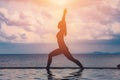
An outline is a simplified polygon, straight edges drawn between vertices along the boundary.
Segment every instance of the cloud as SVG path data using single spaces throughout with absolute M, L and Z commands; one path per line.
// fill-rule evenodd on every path
M 3 39 L 4 42 L 8 42 L 12 40 L 16 39 L 16 36 L 13 34 L 9 36 L 6 36 L 8 35 L 2 32 L 0 32 L 0 39 Z
M 12 42 L 18 42 L 20 41 L 21 43 L 21 39 L 27 39 L 23 42 L 27 42 L 26 40 L 28 39 L 28 42 L 42 42 L 40 41 L 47 42 L 45 38 L 47 37 L 45 36 L 49 34 L 48 33 L 51 31 L 47 29 L 49 25 L 50 26 L 49 24 L 53 24 L 49 22 L 51 21 L 49 21 L 47 25 L 46 23 L 45 25 L 45 22 L 52 18 L 51 14 L 46 12 L 46 11 L 43 10 L 39 11 L 38 12 L 35 16 L 35 12 L 30 11 L 32 10 L 20 11 L 22 12 L 16 11 L 12 13 L 14 14 L 10 14 L 7 9 L 3 8 L 0 8 L 0 24 L 2 33 L 5 33 L 3 34 L 8 33 L 8 35 L 10 31 L 14 32 L 10 35 L 14 34 L 18 34 L 19 32 L 19 37 L 21 37 L 19 41 L 18 39 L 17 41 L 14 39 L 12 39 L 11 38 L 10 43 L 11 41 L 12 40 Z M 4 36 L 4 38 L 7 36 L 7 37 L 11 37 L 10 36 L 5 35 L 2 35 L 2 39 L 3 37 Z M 34 41 L 29 41 L 30 39 L 32 40 L 34 39 Z M 32 35 L 31 38 L 28 36 L 31 35 Z M 44 39 L 39 39 L 40 37 Z M 51 36 L 47 36 L 48 37 L 52 36 L 50 35 Z M 18 37 L 17 35 L 17 40 L 18 38 Z M 52 30 L 50 27 L 49 28 L 51 29 Z M 34 36 L 35 38 L 33 38 Z M 9 41 L 8 39 L 7 41 Z M 5 31 L 2 31 L 3 30 Z M 16 31 L 18 32 L 15 32 Z M 13 41 L 14 40 L 16 41 Z
M 77 6 L 72 6 L 68 8 L 68 13 L 66 21 L 67 21 L 68 35 L 66 39 L 67 43 L 68 42 L 74 41 L 73 42 L 86 39 L 89 40 L 94 40 L 113 39 L 119 37 L 119 29 L 118 31 L 119 25 L 119 10 L 118 4 L 119 0 L 110 1 L 108 0 L 91 0 L 93 1 L 87 0 L 78 0 L 79 2 L 74 4 Z M 31 4 L 33 2 L 32 0 L 22 1 L 20 0 L 20 2 L 25 3 L 31 2 L 29 6 L 28 4 L 26 7 L 21 6 L 24 4 L 19 4 L 19 3 L 19 0 L 18 2 L 14 0 L 9 0 L 9 2 L 16 2 L 15 4 L 11 4 L 17 6 L 14 8 L 15 7 L 5 8 L 0 8 L 0 24 L 5 24 L 7 27 L 11 28 L 10 31 L 15 28 L 18 33 L 20 28 L 21 32 L 19 34 L 19 38 L 23 40 L 25 40 L 30 39 L 28 33 L 31 35 L 34 35 L 35 39 L 34 38 L 34 42 L 38 42 L 38 41 L 35 40 L 39 40 L 39 42 L 55 42 L 55 35 L 58 30 L 57 29 L 57 25 L 60 19 L 61 19 L 62 13 L 63 10 L 59 8 L 54 8 L 46 6 Z M 4 28 L 1 28 L 5 30 L 6 27 L 4 27 L 4 25 L 1 25 L 0 26 Z M 22 9 L 24 10 L 19 10 L 19 8 L 24 8 Z M 18 39 L 18 34 L 17 37 L 13 40 Z M 18 3 L 19 5 L 19 7 L 17 5 Z M 8 33 L 6 32 L 2 31 L 5 33 Z M 38 38 L 36 37 L 40 38 L 41 39 L 37 39 Z M 13 32 L 11 35 L 11 37 L 13 33 L 14 34 Z M 44 0 L 43 3 L 45 3 Z M 41 1 L 43 0 L 38 0 Z M 10 3 L 9 6 L 11 5 Z M 50 39 L 49 41 L 47 40 Z M 112 3 L 113 1 L 113 5 Z
M 26 31 L 22 28 L 17 27 L 15 26 L 11 26 L 11 27 L 7 25 L 4 23 L 3 22 L 2 27 L 0 31 L 1 35 L 0 33 L 0 38 L 1 36 L 3 40 L 4 38 L 3 42 L 7 42 L 18 43 L 29 43 L 40 42 L 41 40 L 40 36 L 37 34 L 33 32 L 30 32 Z
M 96 40 L 98 41 L 94 40 L 89 40 L 79 41 L 69 44 L 69 50 L 73 53 L 71 54 L 78 53 L 82 53 L 80 54 L 86 53 L 95 52 L 93 51 L 108 52 L 120 52 L 119 46 L 120 48 L 120 43 L 119 39 L 117 40 Z M 2 43 L 4 42 L 0 43 L 0 54 L 14 54 L 12 53 L 19 54 L 31 54 L 38 53 L 36 54 L 42 53 L 40 54 L 47 53 L 47 54 L 57 47 L 57 45 L 52 43 L 53 44 L 47 43 L 48 44 L 44 43 L 28 43 L 30 44 L 24 43 Z
M 120 47 L 120 43 L 119 39 L 112 39 L 108 40 L 82 40 L 78 41 L 68 44 L 69 46 L 70 51 L 76 53 L 88 53 L 96 51 L 100 51 L 101 53 L 101 51 L 106 52 L 120 52 L 119 47 Z
M 8 10 L 4 8 L 0 8 L 0 25 L 1 27 L 0 34 L 1 32 L 0 36 L 3 41 L 8 42 L 15 42 L 20 43 L 21 41 L 24 42 L 28 42 L 26 43 L 33 42 L 39 42 L 40 38 L 40 36 L 38 34 L 34 33 L 35 30 L 32 24 L 29 23 L 31 22 L 27 20 L 27 16 L 21 13 L 17 12 L 17 11 L 12 14 L 9 14 Z
M 69 19 L 72 18 L 72 20 L 69 20 L 70 32 L 71 32 L 70 35 L 73 35 L 74 32 L 74 36 L 71 37 L 74 37 L 74 41 L 75 39 L 80 40 L 84 39 L 91 40 L 99 40 L 108 39 L 106 40 L 113 39 L 117 39 L 115 38 L 119 39 L 116 36 L 120 35 L 119 32 L 119 31 L 118 27 L 119 28 L 118 25 L 116 25 L 113 24 L 120 22 L 119 20 L 120 14 L 119 16 L 120 12 L 119 13 L 120 9 L 119 5 L 118 5 L 120 1 L 118 0 L 111 0 L 113 1 L 105 0 L 95 0 L 89 1 L 85 0 L 82 6 L 82 3 L 78 3 L 77 7 L 76 8 L 76 9 L 71 8 L 71 12 L 69 18 Z M 112 30 L 113 26 L 114 25 L 114 28 L 117 28 Z M 114 33 L 117 32 L 118 32 L 118 33 Z M 117 31 L 116 29 L 118 29 Z M 72 17 L 73 16 L 75 17 Z
M 21 36 L 20 37 L 23 39 L 27 39 L 26 34 L 24 33 L 19 35 Z
M 82 18 L 84 21 L 89 22 L 98 22 L 102 24 L 108 24 L 113 21 L 117 21 L 118 20 L 113 18 L 117 18 L 117 17 L 119 14 L 119 9 L 120 11 L 118 4 L 114 4 L 115 3 L 119 2 L 118 1 L 118 0 L 113 1 L 109 1 L 110 2 L 112 3 L 113 2 L 114 6 L 114 8 L 112 4 L 108 3 L 108 2 L 108 0 L 98 0 L 100 1 L 96 0 L 90 1 L 91 3 L 88 5 L 83 6 L 85 7 L 79 7 L 77 14 L 78 12 L 81 19 Z
M 3 8 L 5 9 L 3 10 L 2 11 L 3 7 L 2 9 L 0 7 L 0 21 L 1 23 L 4 22 L 9 26 L 19 26 L 17 27 L 21 26 L 25 28 L 26 30 L 30 30 L 25 27 L 27 27 L 31 25 L 26 19 L 25 21 L 25 16 L 20 13 L 16 12 L 17 13 L 9 14 L 10 13 L 6 10 L 8 9 Z
M 119 26 L 120 28 L 120 23 L 116 22 L 112 24 L 111 29 L 114 35 L 115 34 L 120 34 L 120 30 Z
M 57 47 L 56 34 L 58 30 L 57 27 L 58 23 L 61 19 L 62 15 L 63 7 L 60 7 L 49 4 L 46 0 L 2 0 L 2 4 L 0 0 L 0 1 L 0 6 L 1 4 L 0 11 L 0 43 L 1 41 L 0 46 L 6 45 L 5 46 L 0 48 L 1 53 L 10 53 L 7 51 L 11 51 L 11 53 L 22 52 L 20 53 L 25 53 L 38 52 L 36 53 L 43 52 L 49 52 L 53 49 Z M 67 26 L 68 34 L 66 38 L 65 39 L 66 43 L 69 47 L 72 52 L 77 52 L 75 53 L 82 52 L 103 51 L 108 51 L 106 52 L 114 51 L 112 52 L 119 51 L 120 43 L 119 44 L 120 37 L 120 28 L 119 30 L 120 22 L 120 0 L 76 0 L 74 3 L 70 4 L 72 6 L 68 6 L 68 13 L 66 17 Z M 36 43 L 37 44 L 32 44 L 32 43 Z M 8 48 L 8 50 L 4 49 Z

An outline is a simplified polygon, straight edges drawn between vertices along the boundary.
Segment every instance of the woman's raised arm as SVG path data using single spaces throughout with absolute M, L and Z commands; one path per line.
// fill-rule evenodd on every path
M 67 12 L 67 8 L 65 8 L 63 14 L 62 21 L 65 21 L 66 14 Z

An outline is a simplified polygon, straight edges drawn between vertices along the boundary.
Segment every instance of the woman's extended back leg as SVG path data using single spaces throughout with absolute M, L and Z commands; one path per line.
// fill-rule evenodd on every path
M 79 66 L 81 66 L 79 67 L 83 69 L 83 67 L 81 63 L 76 59 L 73 57 L 69 51 L 64 51 L 64 55 L 70 60 L 77 64 Z

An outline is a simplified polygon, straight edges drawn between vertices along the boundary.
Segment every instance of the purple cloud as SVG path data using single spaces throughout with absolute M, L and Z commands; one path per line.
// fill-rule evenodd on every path
M 4 41 L 10 42 L 16 39 L 17 37 L 17 36 L 13 34 L 9 36 L 6 34 L 0 31 L 0 37 L 4 39 L 6 40 Z
M 24 20 L 24 18 L 23 18 L 23 21 L 19 21 L 19 20 L 18 21 L 15 21 L 15 20 L 10 20 L 10 19 L 8 19 L 7 17 L 6 18 L 4 14 L 0 13 L 0 20 L 2 22 L 2 21 L 5 22 L 7 25 L 9 25 L 9 26 L 30 26 L 30 24 L 28 22 Z M 22 17 L 19 17 L 22 18 Z M 21 16 L 21 15 L 20 16 Z

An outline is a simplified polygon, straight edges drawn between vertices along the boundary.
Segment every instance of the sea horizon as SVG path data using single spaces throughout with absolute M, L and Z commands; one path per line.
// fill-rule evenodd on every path
M 77 54 L 80 55 L 78 54 L 83 55 L 87 55 L 85 54 L 92 55 L 96 54 L 101 55 L 120 55 L 120 52 L 104 52 L 98 51 L 95 51 L 91 52 L 86 52 L 74 53 L 70 53 L 74 55 L 75 54 Z M 9 54 L 11 55 L 16 54 L 20 55 L 21 54 L 42 54 L 45 55 L 43 54 L 47 55 L 51 52 L 47 53 L 46 52 L 38 53 L 39 52 L 32 53 L 34 52 L 30 53 L 24 53 L 26 52 L 22 53 L 17 52 L 15 53 L 0 53 L 0 55 L 5 55 L 3 54 L 8 55 L 6 54 L 10 55 Z
M 47 63 L 48 55 L 49 54 L 0 54 L 0 67 L 45 67 Z M 105 55 L 101 54 L 73 54 L 73 58 L 74 57 L 80 61 L 85 67 L 115 67 L 119 64 L 120 58 L 119 59 L 120 55 L 120 54 L 103 54 Z M 61 54 L 62 55 L 59 55 L 55 57 L 53 57 L 53 62 L 51 66 L 54 67 L 77 67 L 77 65 L 76 65 L 72 62 L 68 60 L 65 56 Z

